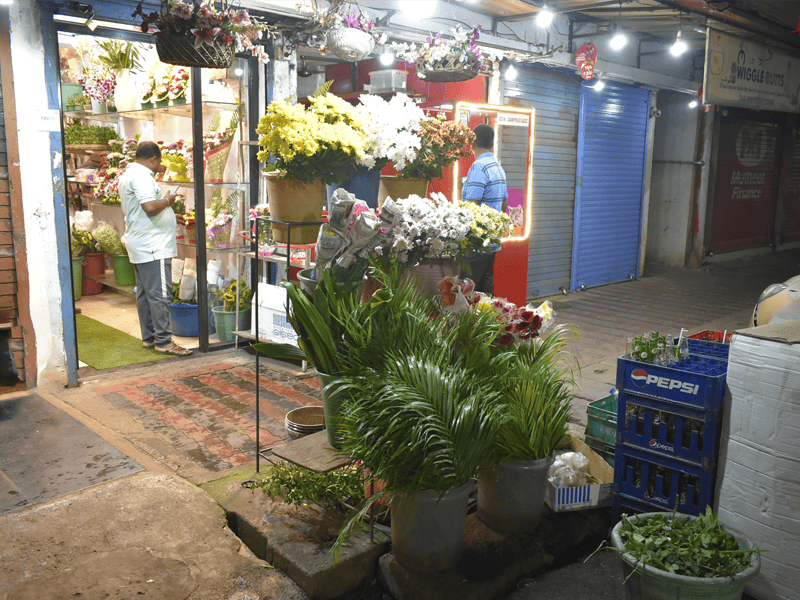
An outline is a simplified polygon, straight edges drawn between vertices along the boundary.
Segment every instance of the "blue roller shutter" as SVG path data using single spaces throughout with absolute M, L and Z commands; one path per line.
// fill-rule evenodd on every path
M 608 83 L 600 92 L 587 85 L 582 86 L 578 144 L 577 175 L 575 197 L 575 224 L 573 240 L 571 289 L 575 290 L 638 277 L 638 263 L 649 113 L 650 91 L 621 84 Z
M 504 82 L 504 102 L 519 101 L 522 105 L 536 108 L 534 128 L 532 227 L 529 244 L 527 298 L 537 298 L 559 293 L 561 288 L 569 290 L 575 191 L 574 187 L 577 149 L 578 113 L 580 102 L 580 78 L 575 75 L 539 67 L 519 68 L 516 80 Z M 501 139 L 501 161 L 506 171 L 510 188 L 515 187 L 524 188 L 525 148 L 522 128 L 504 128 Z

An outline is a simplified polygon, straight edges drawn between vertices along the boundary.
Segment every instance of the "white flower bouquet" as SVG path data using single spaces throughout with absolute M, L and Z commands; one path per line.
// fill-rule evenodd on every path
M 390 161 L 397 171 L 402 171 L 410 163 L 414 161 L 421 146 L 420 129 L 420 122 L 426 118 L 424 111 L 405 94 L 397 94 L 387 101 L 378 95 L 361 95 L 357 109 L 362 119 L 364 134 L 365 156 L 358 164 L 369 169 L 382 169 Z

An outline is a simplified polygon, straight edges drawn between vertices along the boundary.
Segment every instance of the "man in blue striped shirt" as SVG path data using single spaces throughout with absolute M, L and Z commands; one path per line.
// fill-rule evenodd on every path
M 480 204 L 485 204 L 503 213 L 507 212 L 508 196 L 505 173 L 493 154 L 495 132 L 489 125 L 481 124 L 474 128 L 475 138 L 473 149 L 476 159 L 469 171 L 463 188 L 462 199 Z M 476 290 L 494 296 L 493 276 L 494 276 L 495 253 L 500 250 L 500 246 L 493 244 L 488 253 L 478 252 L 469 252 L 466 257 L 471 272 L 462 271 L 461 278 L 468 277 L 474 281 Z

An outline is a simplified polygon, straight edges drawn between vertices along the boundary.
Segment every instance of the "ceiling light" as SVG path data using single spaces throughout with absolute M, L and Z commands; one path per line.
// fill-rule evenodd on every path
M 420 20 L 432 17 L 436 11 L 437 7 L 437 0 L 405 0 L 400 3 L 400 8 L 402 12 L 406 13 L 406 16 L 412 16 Z
M 536 25 L 540 27 L 547 27 L 552 23 L 554 15 L 548 8 L 546 3 L 538 13 L 535 19 Z
M 391 51 L 387 50 L 382 53 L 379 58 L 381 64 L 385 66 L 391 66 L 395 61 L 395 54 Z
M 517 71 L 513 64 L 508 67 L 508 68 L 505 73 L 505 79 L 510 80 L 514 80 L 517 76 Z
M 688 104 L 689 108 L 695 108 L 698 106 L 698 102 L 697 100 L 693 100 Z
M 673 56 L 679 56 L 683 54 L 688 48 L 687 44 L 681 39 L 681 31 L 678 31 L 675 43 L 671 46 L 670 51 Z
M 622 33 L 616 33 L 612 38 L 609 45 L 612 49 L 617 51 L 622 49 L 627 43 L 627 36 Z
M 0 5 L 9 5 L 13 4 L 13 0 L 0 0 Z
M 603 90 L 605 86 L 604 82 L 600 79 L 599 78 L 593 87 L 594 90 L 599 92 Z
M 236 69 L 235 67 L 234 73 L 237 77 L 241 77 L 242 76 L 244 72 L 242 68 L 237 67 Z

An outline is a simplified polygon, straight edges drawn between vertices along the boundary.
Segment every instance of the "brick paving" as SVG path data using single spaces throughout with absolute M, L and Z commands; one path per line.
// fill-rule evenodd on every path
M 187 370 L 174 373 L 93 387 L 94 391 L 113 407 L 130 415 L 150 431 L 162 437 L 191 460 L 209 471 L 220 471 L 255 460 L 256 430 L 255 363 L 244 365 L 224 362 L 193 369 L 191 361 L 187 361 Z M 260 443 L 263 449 L 290 441 L 284 422 L 285 415 L 291 410 L 304 406 L 320 406 L 317 378 L 300 378 L 262 366 L 259 379 Z

